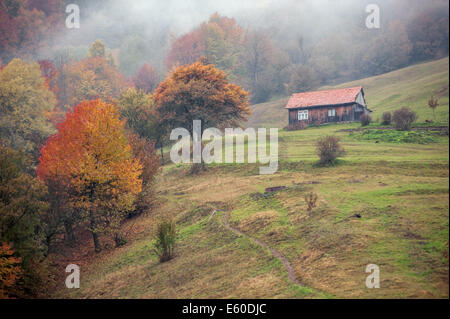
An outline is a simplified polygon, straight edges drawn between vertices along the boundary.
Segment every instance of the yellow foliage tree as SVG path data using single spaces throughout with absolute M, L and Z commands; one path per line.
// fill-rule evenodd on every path
M 38 176 L 48 183 L 56 180 L 68 187 L 70 205 L 76 210 L 81 212 L 92 234 L 96 252 L 101 249 L 98 235 L 103 232 L 114 231 L 119 225 L 125 212 L 133 209 L 136 197 L 142 188 L 142 165 L 138 159 L 134 158 L 120 114 L 117 108 L 100 100 L 82 102 L 66 115 L 66 119 L 58 125 L 58 133 L 50 138 L 42 149 L 38 171 Z

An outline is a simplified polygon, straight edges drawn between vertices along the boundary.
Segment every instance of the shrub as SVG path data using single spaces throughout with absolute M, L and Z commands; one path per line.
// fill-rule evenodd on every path
M 339 143 L 340 139 L 338 137 L 330 136 L 326 136 L 319 139 L 316 143 L 316 151 L 320 159 L 320 163 L 324 165 L 332 164 L 339 157 L 344 155 L 345 151 Z
M 393 143 L 404 143 L 425 144 L 434 143 L 438 142 L 438 132 L 428 131 L 403 131 L 380 129 L 368 129 L 370 130 L 365 130 L 359 133 L 354 133 L 352 136 L 358 140 L 372 140 Z
M 432 96 L 428 101 L 428 106 L 432 109 L 433 113 L 433 117 L 436 122 L 435 110 L 439 104 L 439 99 Z
M 370 114 L 366 112 L 360 116 L 360 121 L 362 126 L 366 126 L 370 124 L 372 120 Z
M 316 207 L 316 203 L 318 198 L 317 194 L 310 192 L 304 196 L 304 199 L 308 207 L 307 210 L 310 211 L 312 210 L 312 208 Z
M 176 229 L 174 221 L 165 221 L 158 225 L 157 238 L 155 245 L 156 251 L 159 257 L 160 262 L 164 262 L 169 260 L 173 258 L 174 248 L 175 243 L 176 239 Z
M 392 121 L 392 116 L 391 112 L 384 112 L 382 115 L 382 125 L 390 125 Z
M 296 122 L 293 124 L 289 124 L 286 128 L 287 131 L 289 131 L 305 129 L 308 127 L 308 123 L 305 122 L 307 121 L 299 121 L 301 122 Z
M 393 119 L 394 124 L 396 129 L 399 130 L 405 131 L 410 129 L 412 124 L 413 123 L 417 120 L 417 116 L 415 112 L 411 111 L 408 107 L 404 107 L 394 112 Z

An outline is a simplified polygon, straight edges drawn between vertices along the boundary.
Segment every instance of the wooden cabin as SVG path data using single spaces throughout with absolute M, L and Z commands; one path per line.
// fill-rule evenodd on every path
M 289 125 L 294 126 L 298 124 L 319 124 L 339 122 L 344 122 L 359 121 L 361 115 L 367 112 L 371 112 L 366 105 L 363 88 L 360 86 L 357 87 L 300 93 L 294 93 L 290 98 L 285 108 L 289 111 Z

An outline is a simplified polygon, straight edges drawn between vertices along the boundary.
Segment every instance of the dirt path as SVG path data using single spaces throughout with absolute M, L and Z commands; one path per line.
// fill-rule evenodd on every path
M 280 260 L 286 269 L 288 273 L 288 280 L 294 284 L 302 286 L 300 282 L 297 279 L 293 268 L 287 259 L 276 250 L 271 248 L 265 243 L 257 239 L 247 235 L 235 228 L 230 225 L 227 219 L 227 215 L 224 213 L 222 216 L 222 220 L 224 227 L 233 232 L 239 236 L 243 236 L 248 238 L 255 243 L 264 248 L 269 250 L 274 256 Z M 216 212 L 214 210 L 213 214 Z

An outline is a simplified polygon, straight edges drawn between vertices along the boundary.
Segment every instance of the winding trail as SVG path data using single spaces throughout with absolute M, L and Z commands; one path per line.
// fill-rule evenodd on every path
M 226 213 L 222 214 L 222 222 L 225 228 L 226 228 L 239 236 L 247 237 L 252 241 L 258 245 L 270 251 L 272 255 L 279 259 L 282 263 L 286 269 L 288 273 L 288 278 L 290 282 L 296 285 L 302 286 L 302 284 L 297 280 L 294 269 L 287 259 L 276 250 L 271 248 L 265 243 L 257 239 L 247 235 L 239 230 L 235 228 L 230 225 L 227 218 Z M 216 212 L 215 210 L 213 214 Z

